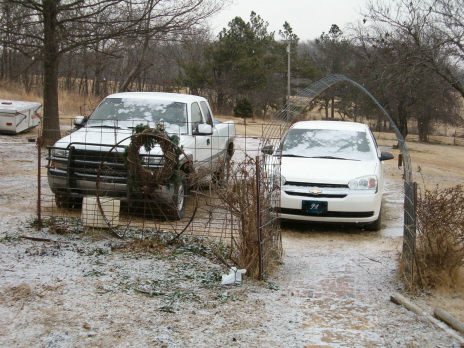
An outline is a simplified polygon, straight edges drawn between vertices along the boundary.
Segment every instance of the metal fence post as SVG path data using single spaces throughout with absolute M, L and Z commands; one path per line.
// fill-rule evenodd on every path
M 406 274 L 409 278 L 409 282 L 412 283 L 414 278 L 414 261 L 415 253 L 416 231 L 416 213 L 417 191 L 417 183 L 413 182 L 406 182 L 404 184 L 404 222 L 403 257 L 406 264 Z
M 256 198 L 257 205 L 256 209 L 257 215 L 257 227 L 258 243 L 259 271 L 259 275 L 258 279 L 263 281 L 263 260 L 262 241 L 262 237 L 261 210 L 260 179 L 261 175 L 260 170 L 260 157 L 256 155 L 256 190 L 257 200 Z
M 37 137 L 38 158 L 37 182 L 38 186 L 37 195 L 38 195 L 37 200 L 37 229 L 41 229 L 43 227 L 42 223 L 41 212 L 41 149 L 43 145 L 44 141 L 42 136 Z

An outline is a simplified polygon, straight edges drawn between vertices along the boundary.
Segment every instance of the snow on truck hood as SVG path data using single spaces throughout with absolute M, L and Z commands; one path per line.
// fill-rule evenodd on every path
M 281 174 L 285 177 L 286 181 L 297 182 L 343 184 L 348 184 L 349 181 L 355 178 L 367 175 L 377 174 L 378 168 L 378 161 L 364 161 L 342 160 L 328 159 L 312 158 L 282 157 Z
M 117 144 L 124 146 L 130 146 L 130 137 L 133 133 L 132 129 L 103 128 L 99 127 L 91 128 L 93 127 L 86 127 L 78 130 L 59 140 L 55 143 L 54 147 L 67 148 L 70 144 L 78 149 L 82 149 L 98 151 L 109 151 L 111 147 Z M 142 152 L 144 151 L 143 147 L 139 150 Z

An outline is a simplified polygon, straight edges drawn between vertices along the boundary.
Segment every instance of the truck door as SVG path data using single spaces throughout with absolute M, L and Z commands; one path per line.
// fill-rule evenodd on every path
M 212 135 L 200 135 L 196 134 L 198 124 L 202 123 L 206 123 L 199 105 L 197 102 L 191 103 L 191 121 L 192 133 L 195 140 L 194 143 L 194 157 L 196 162 L 195 165 L 198 172 L 202 168 L 210 172 L 211 161 L 212 154 Z

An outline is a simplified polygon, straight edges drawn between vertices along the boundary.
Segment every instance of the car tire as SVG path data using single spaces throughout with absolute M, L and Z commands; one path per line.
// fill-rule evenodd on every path
M 183 180 L 175 184 L 174 189 L 174 194 L 172 198 L 172 202 L 166 205 L 166 208 L 164 214 L 167 220 L 174 221 L 181 220 L 184 215 L 187 197 L 188 189 L 186 180 Z
M 382 227 L 381 225 L 382 221 L 382 208 L 380 208 L 378 219 L 373 222 L 365 226 L 365 229 L 369 231 L 380 231 Z

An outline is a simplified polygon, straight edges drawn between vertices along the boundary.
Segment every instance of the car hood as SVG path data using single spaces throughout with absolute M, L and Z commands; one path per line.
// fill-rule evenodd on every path
M 295 182 L 317 183 L 338 184 L 348 184 L 349 181 L 355 178 L 374 174 L 378 175 L 379 161 L 357 161 L 347 160 L 325 159 L 289 157 L 282 157 L 281 174 L 285 177 L 286 181 Z

